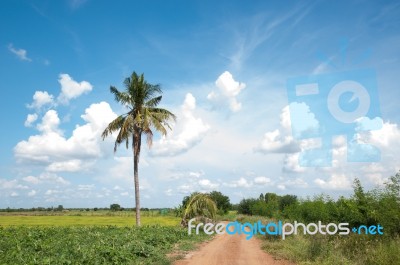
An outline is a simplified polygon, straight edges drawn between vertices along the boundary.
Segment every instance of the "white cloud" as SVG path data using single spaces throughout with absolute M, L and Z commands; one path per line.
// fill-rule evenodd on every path
M 61 191 L 50 189 L 46 191 L 45 194 L 45 195 L 49 196 L 57 194 L 61 193 L 59 192 Z
M 277 129 L 273 131 L 265 133 L 263 138 L 259 146 L 255 148 L 255 152 L 256 151 L 263 153 L 295 153 L 300 151 L 300 147 L 298 142 L 294 140 L 291 134 L 291 124 L 290 117 L 289 106 L 287 106 L 282 109 L 280 116 L 280 121 L 281 129 Z
M 280 190 L 285 190 L 286 189 L 285 185 L 281 184 L 277 185 L 277 188 Z
M 36 195 L 38 193 L 34 190 L 31 190 L 30 193 L 29 191 L 27 195 L 30 197 L 32 197 Z
M 365 140 L 365 142 L 373 144 L 378 146 L 382 148 L 389 148 L 393 149 L 393 145 L 400 145 L 400 129 L 399 129 L 397 124 L 388 122 L 385 122 L 380 130 L 374 130 L 364 133 L 360 133 L 360 138 Z
M 119 194 L 122 196 L 129 196 L 129 193 L 127 192 L 123 192 Z
M 24 124 L 25 127 L 31 127 L 33 123 L 37 120 L 38 116 L 35 112 L 34 114 L 28 114 L 26 120 Z
M 32 61 L 32 59 L 28 58 L 27 55 L 27 51 L 24 49 L 18 49 L 14 47 L 12 43 L 11 42 L 8 46 L 9 51 L 10 51 L 16 55 L 20 60 L 27 61 Z
M 303 167 L 299 165 L 299 159 L 300 153 L 296 153 L 292 154 L 285 154 L 283 164 L 283 170 L 287 172 L 304 172 L 306 171 L 306 167 Z
M 12 197 L 17 197 L 20 195 L 16 192 L 14 191 L 9 195 Z
M 289 106 L 291 121 L 291 126 L 293 134 L 296 139 L 308 138 L 312 135 L 317 134 L 319 127 L 319 122 L 315 117 L 314 113 L 311 112 L 310 108 L 306 103 L 302 102 L 301 103 L 293 102 Z
M 111 120 L 116 119 L 116 115 L 111 109 L 108 103 L 102 102 L 90 105 L 91 106 L 85 110 L 85 114 L 81 116 L 87 124 L 76 126 L 70 138 L 65 138 L 59 128 L 60 120 L 56 111 L 52 110 L 47 111 L 42 119 L 41 123 L 37 125 L 40 134 L 31 136 L 26 140 L 19 142 L 14 148 L 14 152 L 15 156 L 19 162 L 40 162 L 47 166 L 47 170 L 56 172 L 65 171 L 78 171 L 94 161 L 93 160 L 102 156 L 104 151 L 101 149 L 107 147 L 101 144 L 101 133 Z
M 356 119 L 357 128 L 356 126 L 356 131 L 364 131 L 377 130 L 381 129 L 383 124 L 383 120 L 379 117 L 377 117 L 373 119 L 371 119 L 367 117 L 362 117 L 358 119 Z
M 92 86 L 89 82 L 85 81 L 78 82 L 74 80 L 67 74 L 60 74 L 59 76 L 59 80 L 58 80 L 61 86 L 61 92 L 59 96 L 58 97 L 58 101 L 64 104 L 66 104 L 72 99 L 76 98 L 85 93 L 87 93 L 91 91 L 93 87 Z
M 33 96 L 33 101 L 31 104 L 27 105 L 28 108 L 35 109 L 39 109 L 46 105 L 52 106 L 54 103 L 54 96 L 50 94 L 46 91 L 35 91 L 34 95 Z
M 253 186 L 253 184 L 250 180 L 250 182 L 246 179 L 243 177 L 242 177 L 238 180 L 232 181 L 229 183 L 224 183 L 224 185 L 229 187 L 236 188 L 249 188 Z
M 201 188 L 205 190 L 209 190 L 216 189 L 219 185 L 220 184 L 214 183 L 213 184 L 210 180 L 206 179 L 200 179 L 198 183 Z
M 14 179 L 12 180 L 0 179 L 0 190 L 3 189 L 11 190 L 12 189 L 19 189 L 21 190 L 28 189 L 28 187 L 24 185 L 19 184 L 18 180 Z
M 260 177 L 256 177 L 254 180 L 254 183 L 257 184 L 262 185 L 266 185 L 271 183 L 271 179 L 263 176 L 258 176 Z
M 80 171 L 86 167 L 86 166 L 91 163 L 83 163 L 83 161 L 78 159 L 72 159 L 70 160 L 58 162 L 54 162 L 47 166 L 46 169 L 47 171 L 52 172 L 76 172 Z
M 350 189 L 352 184 L 351 182 L 345 174 L 332 174 L 328 181 L 319 178 L 315 179 L 314 182 L 316 184 L 320 187 L 324 189 L 341 190 L 343 190 Z
M 70 183 L 70 182 L 66 180 L 62 177 L 52 173 L 42 173 L 39 177 L 39 181 L 42 182 L 56 184 L 64 185 L 69 185 Z
M 218 89 L 219 89 L 219 93 L 214 91 L 210 92 L 207 97 L 209 100 L 218 102 L 222 100 L 222 98 L 229 101 L 229 107 L 232 112 L 238 112 L 242 107 L 241 103 L 237 101 L 237 97 L 239 94 L 246 86 L 246 84 L 235 81 L 231 73 L 227 71 L 223 72 L 218 78 L 215 83 Z
M 192 187 L 193 186 L 188 184 L 184 184 L 179 186 L 178 187 L 177 189 L 179 193 L 184 194 L 188 194 L 196 190 Z
M 44 172 L 39 177 L 31 176 L 27 176 L 21 179 L 24 181 L 30 184 L 37 185 L 37 184 L 46 183 L 54 185 L 54 184 L 69 185 L 70 183 L 62 177 L 52 173 Z
M 56 111 L 54 110 L 50 110 L 46 112 L 46 114 L 42 117 L 42 121 L 41 123 L 37 125 L 37 129 L 44 134 L 48 134 L 55 133 L 60 134 L 60 131 L 58 127 L 60 123 L 60 120 Z
M 187 151 L 201 141 L 210 127 L 209 125 L 204 122 L 201 118 L 196 118 L 194 114 L 196 107 L 196 100 L 192 94 L 188 93 L 186 96 L 182 106 L 181 107 L 181 112 L 178 116 L 177 124 L 169 134 L 158 141 L 155 142 L 150 154 L 154 156 L 174 156 L 183 153 Z
M 89 184 L 83 185 L 85 184 L 79 184 L 78 186 L 78 190 L 89 191 L 93 190 L 95 186 L 94 184 Z
M 165 189 L 164 194 L 167 196 L 172 196 L 173 194 L 173 190 L 170 188 L 166 190 Z
M 40 179 L 38 177 L 30 176 L 26 176 L 28 177 L 24 177 L 23 180 L 27 182 L 32 184 L 36 184 L 40 183 Z
M 265 133 L 263 139 L 260 144 L 256 149 L 258 151 L 265 153 L 292 153 L 300 151 L 299 144 L 293 140 L 293 137 L 288 135 L 284 136 L 280 134 L 282 133 L 277 129 L 273 131 Z

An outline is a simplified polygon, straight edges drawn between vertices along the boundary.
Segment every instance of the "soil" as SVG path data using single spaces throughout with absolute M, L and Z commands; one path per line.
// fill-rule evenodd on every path
M 251 238 L 250 240 L 246 240 L 246 235 L 242 234 L 231 235 L 224 233 L 225 234 L 218 235 L 212 240 L 207 243 L 201 245 L 197 251 L 189 252 L 184 259 L 175 261 L 173 265 L 250 265 L 256 265 L 260 264 L 271 265 L 293 265 L 294 263 L 284 260 L 278 260 L 266 252 L 261 249 L 261 240 L 255 237 Z

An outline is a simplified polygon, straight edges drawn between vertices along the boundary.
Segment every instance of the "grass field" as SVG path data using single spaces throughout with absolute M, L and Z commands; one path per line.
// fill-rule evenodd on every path
M 135 226 L 135 213 L 132 211 L 113 212 L 109 211 L 69 211 L 67 212 L 16 212 L 10 213 L 4 212 L 0 213 L 0 226 L 8 227 L 9 226 L 17 226 L 21 225 L 28 226 L 80 226 L 84 225 L 105 226 L 109 225 L 122 227 L 127 226 Z M 170 214 L 162 215 L 157 211 L 150 212 L 144 212 L 141 216 L 141 224 L 147 225 L 178 226 L 181 219 Z
M 74 216 L 70 215 L 62 216 L 28 216 L 30 215 L 20 216 L 14 215 L 10 216 L 6 216 L 2 215 L 4 216 L 0 216 L 0 226 L 17 226 L 21 225 L 28 226 L 80 226 L 84 225 L 103 226 L 111 225 L 114 226 L 135 226 L 135 219 L 131 216 Z M 148 217 L 144 216 L 140 219 L 143 225 L 157 225 L 168 226 L 175 226 L 179 225 L 180 219 L 176 217 L 170 216 L 160 216 Z

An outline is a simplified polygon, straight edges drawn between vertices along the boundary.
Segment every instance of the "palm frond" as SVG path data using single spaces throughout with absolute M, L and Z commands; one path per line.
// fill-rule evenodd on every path
M 155 107 L 159 104 L 162 99 L 162 96 L 160 96 L 152 98 L 145 103 L 145 106 L 148 107 L 154 108 Z
M 103 132 L 102 135 L 101 134 L 103 140 L 108 136 L 112 134 L 114 132 L 120 129 L 122 126 L 126 118 L 126 116 L 125 115 L 121 115 L 119 116 L 111 122 L 109 124 Z
M 131 105 L 131 98 L 129 94 L 125 92 L 121 92 L 116 88 L 114 86 L 110 86 L 110 92 L 115 95 L 114 96 L 116 101 L 123 104 L 123 105 L 127 106 Z
M 183 220 L 187 220 L 191 218 L 200 216 L 207 217 L 213 219 L 215 218 L 217 212 L 217 208 L 216 204 L 208 194 L 200 193 L 193 195 L 192 197 L 186 206 L 186 207 L 183 214 Z
M 114 152 L 116 152 L 118 146 L 123 142 L 127 143 L 126 144 L 126 147 L 128 150 L 129 146 L 129 139 L 132 134 L 133 123 L 133 119 L 131 115 L 127 115 L 123 122 L 121 127 L 120 128 L 119 132 L 115 141 Z

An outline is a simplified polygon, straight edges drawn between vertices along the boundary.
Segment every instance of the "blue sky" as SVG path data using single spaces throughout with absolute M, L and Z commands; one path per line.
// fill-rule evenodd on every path
M 2 114 L 0 130 L 0 207 L 30 207 L 63 205 L 67 207 L 103 207 L 115 202 L 131 208 L 134 204 L 131 152 L 122 148 L 114 155 L 112 138 L 103 142 L 100 137 L 101 131 L 115 116 L 124 112 L 123 108 L 114 102 L 109 90 L 110 84 L 122 89 L 122 82 L 132 71 L 143 72 L 148 82 L 161 84 L 164 92 L 162 106 L 173 111 L 179 117 L 171 133 L 163 140 L 156 134 L 153 149 L 144 148 L 140 163 L 142 207 L 175 207 L 189 192 L 218 190 L 230 196 L 233 202 L 267 192 L 305 196 L 323 193 L 334 196 L 350 194 L 352 180 L 358 176 L 367 188 L 378 186 L 400 169 L 398 151 L 400 147 L 399 88 L 400 4 L 395 1 L 366 2 L 362 1 L 318 1 L 305 3 L 274 1 L 254 1 L 246 5 L 241 1 L 151 1 L 98 1 L 70 0 L 66 1 L 5 1 L 0 11 L 0 64 L 3 95 L 0 100 Z M 374 162 L 346 162 L 347 146 L 344 136 L 335 136 L 332 140 L 332 165 L 328 167 L 301 167 L 298 159 L 303 151 L 318 145 L 318 139 L 297 140 L 292 138 L 289 102 L 286 86 L 287 79 L 305 76 L 325 74 L 335 76 L 340 72 L 367 68 L 375 70 L 378 98 L 374 97 L 374 106 L 380 107 L 381 129 L 357 134 L 357 141 L 374 145 L 380 150 L 381 160 Z M 304 124 L 311 124 L 324 109 L 309 109 L 305 106 Z

